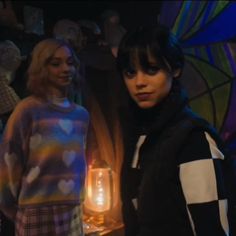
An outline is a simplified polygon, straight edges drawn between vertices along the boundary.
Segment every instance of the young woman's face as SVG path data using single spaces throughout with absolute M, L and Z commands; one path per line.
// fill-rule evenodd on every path
M 134 69 L 127 70 L 123 72 L 123 75 L 126 86 L 130 95 L 135 102 L 140 108 L 145 109 L 151 108 L 158 104 L 169 94 L 172 84 L 173 77 L 170 73 L 162 69 L 159 69 L 154 63 L 153 67 L 151 63 L 145 71 L 139 66 Z
M 71 51 L 65 46 L 58 48 L 55 52 L 53 56 L 50 60 L 47 66 L 48 72 L 48 85 L 53 92 L 59 91 L 57 92 L 62 92 L 66 91 L 71 82 L 76 70 L 73 57 Z

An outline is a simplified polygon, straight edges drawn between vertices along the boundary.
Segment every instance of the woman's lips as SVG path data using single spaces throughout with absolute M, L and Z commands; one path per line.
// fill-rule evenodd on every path
M 66 82 L 68 82 L 69 80 L 69 83 L 72 79 L 72 77 L 70 76 L 66 76 L 62 77 L 59 77 L 59 80 Z
M 150 98 L 151 94 L 152 93 L 138 93 L 140 94 L 136 94 L 136 97 L 139 99 L 137 100 L 143 101 L 148 100 Z

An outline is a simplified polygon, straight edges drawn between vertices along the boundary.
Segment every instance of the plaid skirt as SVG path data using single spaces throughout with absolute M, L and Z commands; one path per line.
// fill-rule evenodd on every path
M 19 209 L 16 216 L 15 229 L 15 235 L 18 236 L 84 236 L 83 230 L 82 213 L 81 206 L 61 205 L 55 206 L 47 206 L 35 208 L 23 208 Z

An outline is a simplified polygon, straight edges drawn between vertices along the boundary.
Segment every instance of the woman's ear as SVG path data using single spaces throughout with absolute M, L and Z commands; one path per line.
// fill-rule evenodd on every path
M 176 69 L 175 72 L 174 70 L 172 74 L 173 78 L 177 78 L 181 75 L 182 69 L 178 68 L 180 69 Z

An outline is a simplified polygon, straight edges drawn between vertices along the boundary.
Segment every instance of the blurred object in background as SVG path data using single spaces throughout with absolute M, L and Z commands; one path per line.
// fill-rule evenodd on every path
M 8 0 L 5 0 L 0 2 L 0 26 L 6 26 L 11 28 L 22 29 L 23 29 L 23 25 L 19 23 L 18 22 L 16 15 L 12 7 L 12 1 Z
M 126 32 L 126 30 L 120 23 L 120 17 L 119 13 L 113 10 L 108 9 L 103 12 L 101 16 L 103 23 L 103 28 L 104 38 L 110 47 L 113 55 L 116 57 L 119 44 L 122 38 Z
M 10 86 L 11 83 L 14 79 L 15 72 L 20 65 L 21 61 L 21 54 L 19 49 L 12 41 L 8 40 L 7 40 L 0 43 L 0 115 L 2 115 L 8 113 L 12 111 L 19 100 L 20 100 L 18 96 L 15 92 Z
M 28 6 L 24 6 L 24 16 L 25 32 L 28 33 L 33 33 L 39 35 L 44 35 L 44 21 L 43 10 L 39 8 Z
M 66 41 L 78 52 L 81 50 L 82 46 L 82 40 L 83 38 L 81 30 L 78 24 L 75 22 L 71 20 L 67 19 L 60 19 L 62 20 L 58 20 L 54 26 L 53 30 L 53 34 L 55 38 L 61 39 Z

